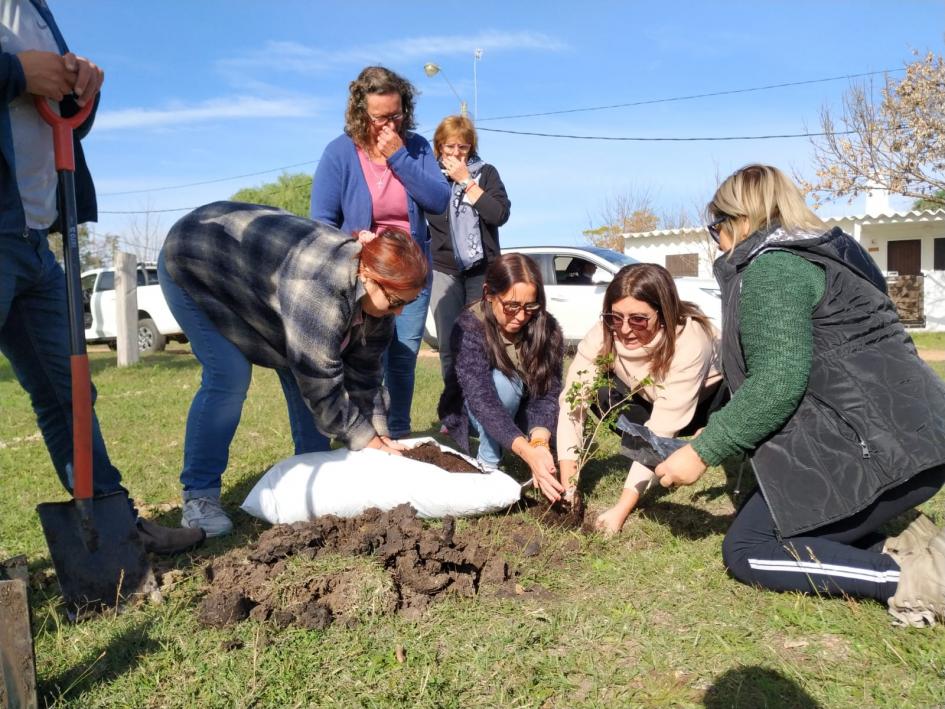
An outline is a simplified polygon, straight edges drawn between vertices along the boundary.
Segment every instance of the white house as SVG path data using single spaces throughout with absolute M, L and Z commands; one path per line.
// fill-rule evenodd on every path
M 945 209 L 896 212 L 890 210 L 887 198 L 881 193 L 867 198 L 865 215 L 825 218 L 829 227 L 838 226 L 864 246 L 888 278 L 891 294 L 899 307 L 904 321 L 926 329 L 945 331 Z M 718 254 L 705 229 L 699 227 L 624 234 L 624 252 L 637 260 L 665 265 L 676 276 L 712 277 L 712 262 Z M 920 310 L 914 316 L 908 313 L 916 304 Z

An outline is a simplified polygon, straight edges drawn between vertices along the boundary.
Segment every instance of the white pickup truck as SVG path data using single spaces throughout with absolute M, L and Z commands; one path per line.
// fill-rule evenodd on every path
M 164 350 L 167 340 L 188 341 L 168 307 L 159 285 L 156 263 L 144 263 L 137 266 L 138 347 L 141 355 Z M 115 274 L 112 268 L 88 270 L 82 274 L 81 281 L 83 296 L 86 341 L 91 344 L 104 343 L 114 350 L 117 336 Z

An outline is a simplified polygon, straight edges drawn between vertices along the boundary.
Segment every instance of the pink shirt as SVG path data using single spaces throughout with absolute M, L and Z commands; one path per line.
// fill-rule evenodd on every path
M 387 164 L 382 166 L 373 163 L 359 146 L 357 152 L 361 167 L 371 195 L 373 209 L 371 231 L 377 232 L 386 228 L 397 229 L 410 235 L 410 225 L 407 207 L 407 194 L 403 185 Z

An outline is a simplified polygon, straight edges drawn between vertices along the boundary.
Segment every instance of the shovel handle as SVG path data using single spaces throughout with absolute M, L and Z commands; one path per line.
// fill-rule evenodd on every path
M 34 102 L 37 110 L 42 118 L 53 130 L 56 171 L 66 170 L 71 172 L 75 172 L 75 166 L 73 144 L 73 130 L 78 127 L 88 118 L 94 106 L 95 101 L 90 101 L 80 108 L 75 115 L 65 118 L 55 113 L 50 106 L 47 98 L 40 96 L 34 96 Z
M 74 175 L 75 169 L 73 138 L 73 130 L 84 122 L 93 110 L 94 102 L 90 101 L 73 116 L 65 118 L 55 114 L 45 97 L 34 96 L 35 105 L 40 115 L 53 131 L 56 168 L 59 174 L 59 205 L 67 294 L 71 358 L 73 445 L 73 494 L 76 500 L 90 500 L 93 496 L 92 447 L 92 409 L 90 372 L 85 340 L 81 294 L 77 215 Z M 91 508 L 82 507 L 83 518 L 89 516 Z

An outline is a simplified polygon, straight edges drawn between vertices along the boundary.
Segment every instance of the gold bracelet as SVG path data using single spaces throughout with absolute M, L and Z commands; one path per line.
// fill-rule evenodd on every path
M 542 439 L 534 439 L 529 441 L 529 445 L 533 447 L 544 447 L 550 450 L 549 442 Z

